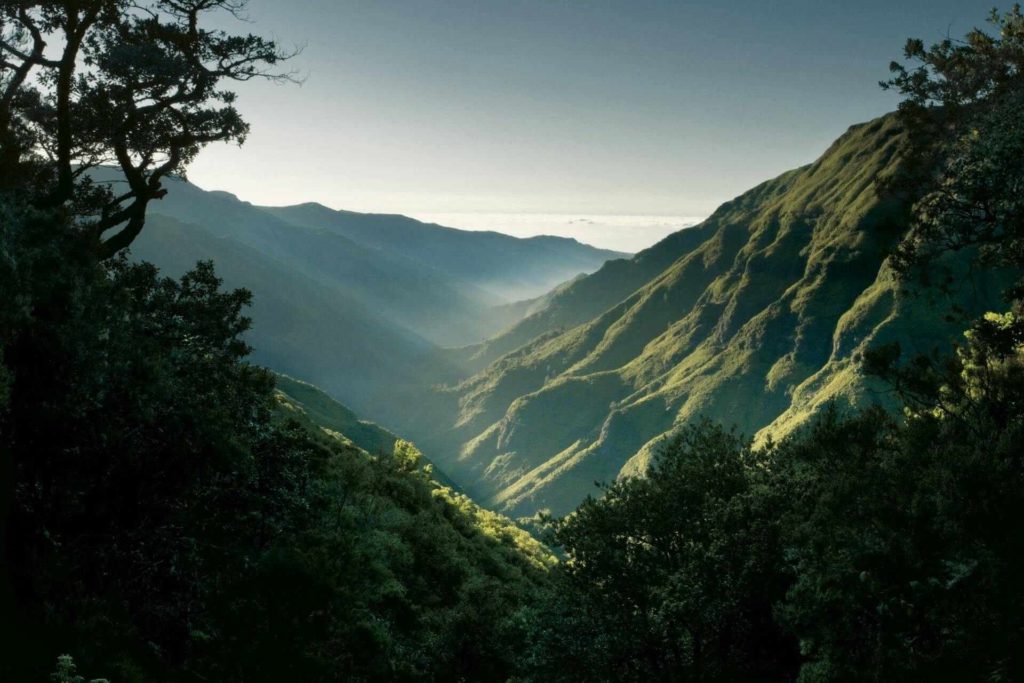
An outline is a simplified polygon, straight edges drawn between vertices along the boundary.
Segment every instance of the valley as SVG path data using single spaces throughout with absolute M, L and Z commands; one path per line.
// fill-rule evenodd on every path
M 282 373 L 311 381 L 362 413 L 377 417 L 398 392 L 460 379 L 461 364 L 444 356 L 440 349 L 481 342 L 527 315 L 553 286 L 627 255 L 594 248 L 569 239 L 543 237 L 520 239 L 492 233 L 469 232 L 421 223 L 404 217 L 337 212 L 318 205 L 272 208 L 254 206 L 223 192 L 206 192 L 186 182 L 174 181 L 167 197 L 153 206 L 150 227 L 133 246 L 133 257 L 155 263 L 166 275 L 179 276 L 200 260 L 213 260 L 228 287 L 244 287 L 254 292 L 252 344 L 256 361 Z M 100 169 L 92 174 L 97 180 L 116 187 L 122 182 L 111 171 Z
M 415 442 L 456 485 L 484 505 L 521 518 L 543 511 L 566 515 L 601 482 L 644 472 L 659 444 L 684 425 L 707 417 L 761 440 L 783 438 L 829 403 L 851 408 L 890 402 L 885 389 L 861 371 L 859 358 L 872 346 L 895 342 L 910 353 L 945 352 L 963 327 L 944 315 L 951 304 L 969 317 L 996 306 L 1005 278 L 996 273 L 967 274 L 963 258 L 949 260 L 948 267 L 974 282 L 951 299 L 915 294 L 899 283 L 887 262 L 892 249 L 905 235 L 909 206 L 890 185 L 900 170 L 905 137 L 893 116 L 854 126 L 814 163 L 770 180 L 722 206 L 699 225 L 681 230 L 630 258 L 554 237 L 524 240 L 423 224 L 403 217 L 336 212 L 317 205 L 264 209 L 184 184 L 154 211 L 153 225 L 133 251 L 174 274 L 198 258 L 213 258 L 229 285 L 244 284 L 255 292 L 254 359 L 276 370 L 312 383 L 364 416 Z
M 1024 681 L 1024 58 L 1024 11 L 1017 5 L 953 39 L 965 1 L 861 4 L 560 2 L 273 3 L 268 0 L 33 0 L 0 4 L 0 681 L 67 683 L 464 682 L 547 683 L 949 681 Z M 275 17 L 256 30 L 248 10 Z

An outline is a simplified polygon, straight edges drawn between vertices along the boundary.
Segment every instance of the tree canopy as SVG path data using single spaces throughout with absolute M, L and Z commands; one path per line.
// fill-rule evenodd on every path
M 261 78 L 288 79 L 279 67 L 289 56 L 272 41 L 252 34 L 234 34 L 206 27 L 207 19 L 218 12 L 241 17 L 246 0 L 76 0 L 35 2 L 8 0 L 0 10 L 0 190 L 9 200 L 25 196 L 38 208 L 63 207 L 74 216 L 83 236 L 101 258 L 109 258 L 129 245 L 144 227 L 147 204 L 164 196 L 163 178 L 180 173 L 204 146 L 213 142 L 244 141 L 249 129 L 235 105 L 235 96 L 224 83 Z M 88 171 L 99 165 L 115 165 L 124 176 L 123 186 L 98 186 L 89 181 Z
M 904 96 L 898 111 L 912 137 L 911 155 L 916 164 L 911 188 L 918 199 L 913 230 L 897 255 L 897 263 L 906 271 L 915 266 L 925 265 L 941 252 L 977 248 L 986 264 L 1024 268 L 1024 127 L 1024 15 L 1018 4 L 1003 15 L 994 10 L 989 18 L 993 32 L 975 28 L 960 40 L 948 38 L 927 48 L 921 39 L 908 40 L 904 56 L 917 65 L 909 67 L 895 61 L 892 65 L 893 77 L 882 84 Z

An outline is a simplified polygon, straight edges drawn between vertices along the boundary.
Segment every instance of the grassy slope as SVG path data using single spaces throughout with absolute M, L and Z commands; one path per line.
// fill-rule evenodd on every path
M 572 328 L 588 321 L 623 300 L 674 262 L 679 254 L 693 249 L 714 233 L 700 226 L 675 233 L 629 259 L 616 259 L 607 262 L 592 275 L 567 282 L 546 296 L 545 305 L 498 335 L 481 344 L 459 351 L 462 360 L 478 370 L 546 334 Z
M 659 439 L 681 423 L 703 416 L 733 424 L 750 435 L 766 429 L 781 434 L 805 420 L 824 399 L 862 402 L 872 397 L 871 388 L 856 369 L 855 358 L 867 343 L 900 338 L 914 348 L 952 338 L 956 326 L 944 323 L 939 309 L 900 294 L 884 264 L 887 252 L 906 227 L 904 205 L 879 195 L 879 183 L 898 168 L 901 137 L 895 122 L 888 118 L 853 127 L 816 162 L 769 181 L 721 207 L 701 226 L 684 231 L 630 261 L 616 261 L 568 288 L 548 306 L 489 344 L 498 359 L 437 401 L 458 407 L 449 435 L 435 431 L 432 453 L 459 453 L 440 464 L 481 501 L 521 515 L 543 508 L 566 513 L 601 480 L 641 470 Z M 996 301 L 994 286 L 964 289 L 962 304 L 975 311 Z M 486 358 L 492 350 L 479 346 L 472 351 Z

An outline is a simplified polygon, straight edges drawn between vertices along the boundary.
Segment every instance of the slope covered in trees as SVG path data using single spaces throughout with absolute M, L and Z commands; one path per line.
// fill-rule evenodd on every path
M 141 3 L 90 0 L 62 3 L 4 3 L 0 12 L 0 251 L 0 680 L 44 680 L 58 662 L 53 680 L 80 681 L 79 673 L 120 681 L 504 679 L 512 675 L 525 626 L 519 614 L 534 604 L 553 560 L 543 547 L 511 523 L 435 482 L 414 446 L 398 439 L 372 455 L 354 444 L 387 441 L 391 436 L 294 383 L 282 382 L 299 400 L 275 392 L 273 375 L 247 361 L 249 291 L 224 289 L 210 262 L 186 267 L 180 222 L 149 223 L 151 205 L 185 184 L 169 180 L 208 142 L 243 139 L 248 129 L 223 82 L 269 76 L 283 56 L 270 40 L 197 28 L 219 11 L 235 17 L 245 3 L 207 0 Z M 306 307 L 275 351 L 287 351 L 290 334 L 364 335 L 359 350 L 398 357 L 428 345 L 411 333 L 397 335 L 358 305 L 301 283 L 287 264 L 259 252 L 260 240 L 283 236 L 270 218 L 252 223 L 251 240 L 221 246 L 223 235 L 195 230 L 191 236 L 224 257 L 224 268 L 239 280 L 256 275 L 269 308 L 287 319 L 296 300 Z M 177 261 L 181 278 L 162 277 L 151 263 L 129 262 L 123 254 L 145 228 L 163 238 L 160 256 Z M 87 172 L 115 162 L 126 183 L 111 191 Z
M 180 281 L 159 278 L 151 266 L 89 261 L 48 269 L 55 252 L 20 241 L 33 235 L 50 245 L 58 228 L 46 222 L 46 230 L 19 229 L 6 252 L 35 302 L 51 301 L 46 318 L 37 312 L 6 330 L 16 335 L 5 346 L 4 446 L 13 456 L 14 501 L 4 533 L 11 593 L 4 595 L 4 676 L 13 680 L 39 680 L 59 653 L 71 652 L 82 669 L 117 681 L 495 677 L 509 676 L 515 664 L 512 647 L 523 638 L 518 610 L 528 607 L 554 559 L 522 530 L 435 482 L 414 446 L 355 418 L 311 389 L 286 380 L 275 396 L 272 376 L 243 360 L 248 349 L 238 337 L 249 325 L 240 313 L 249 295 L 222 291 L 210 265 L 203 265 Z M 379 443 L 383 449 L 372 455 L 355 445 Z
M 357 447 L 371 454 L 393 454 L 398 437 L 382 427 L 371 422 L 361 419 L 352 411 L 309 383 L 299 381 L 285 375 L 275 374 L 275 387 L 283 407 L 302 411 L 315 424 L 322 428 L 335 432 Z

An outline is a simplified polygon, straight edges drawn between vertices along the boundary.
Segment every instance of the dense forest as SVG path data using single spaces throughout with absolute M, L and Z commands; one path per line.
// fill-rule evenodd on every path
M 327 681 L 348 680 L 614 681 L 679 680 L 1024 680 L 1024 312 L 1024 16 L 1018 6 L 960 40 L 910 41 L 885 86 L 902 94 L 900 111 L 865 130 L 890 146 L 872 150 L 886 220 L 837 222 L 848 229 L 884 231 L 875 241 L 905 307 L 923 298 L 946 302 L 945 323 L 963 331 L 953 348 L 916 355 L 895 340 L 858 349 L 848 361 L 889 391 L 886 404 L 859 408 L 836 401 L 810 406 L 778 435 L 754 435 L 695 416 L 667 432 L 621 477 L 622 453 L 600 485 L 567 515 L 541 512 L 520 524 L 476 504 L 406 440 L 357 416 L 310 385 L 251 363 L 249 291 L 224 287 L 215 264 L 204 260 L 176 279 L 129 255 L 151 212 L 206 144 L 244 140 L 249 128 L 236 108 L 230 83 L 258 78 L 287 79 L 287 54 L 267 39 L 205 27 L 212 12 L 241 10 L 236 0 L 67 0 L 0 3 L 0 640 L 0 679 L 15 681 Z M 1002 307 L 980 315 L 959 305 L 966 264 L 989 275 L 1003 293 Z M 693 251 L 712 228 L 673 237 L 678 259 L 648 266 L 693 274 Z M 617 263 L 624 286 L 643 286 L 642 261 Z M 822 185 L 842 187 L 844 147 L 840 144 Z M 552 301 L 587 291 L 585 278 L 554 293 Z M 731 311 L 759 293 L 740 286 Z M 97 168 L 124 180 L 103 183 Z M 610 307 L 594 302 L 587 318 Z M 574 327 L 578 342 L 591 327 Z

